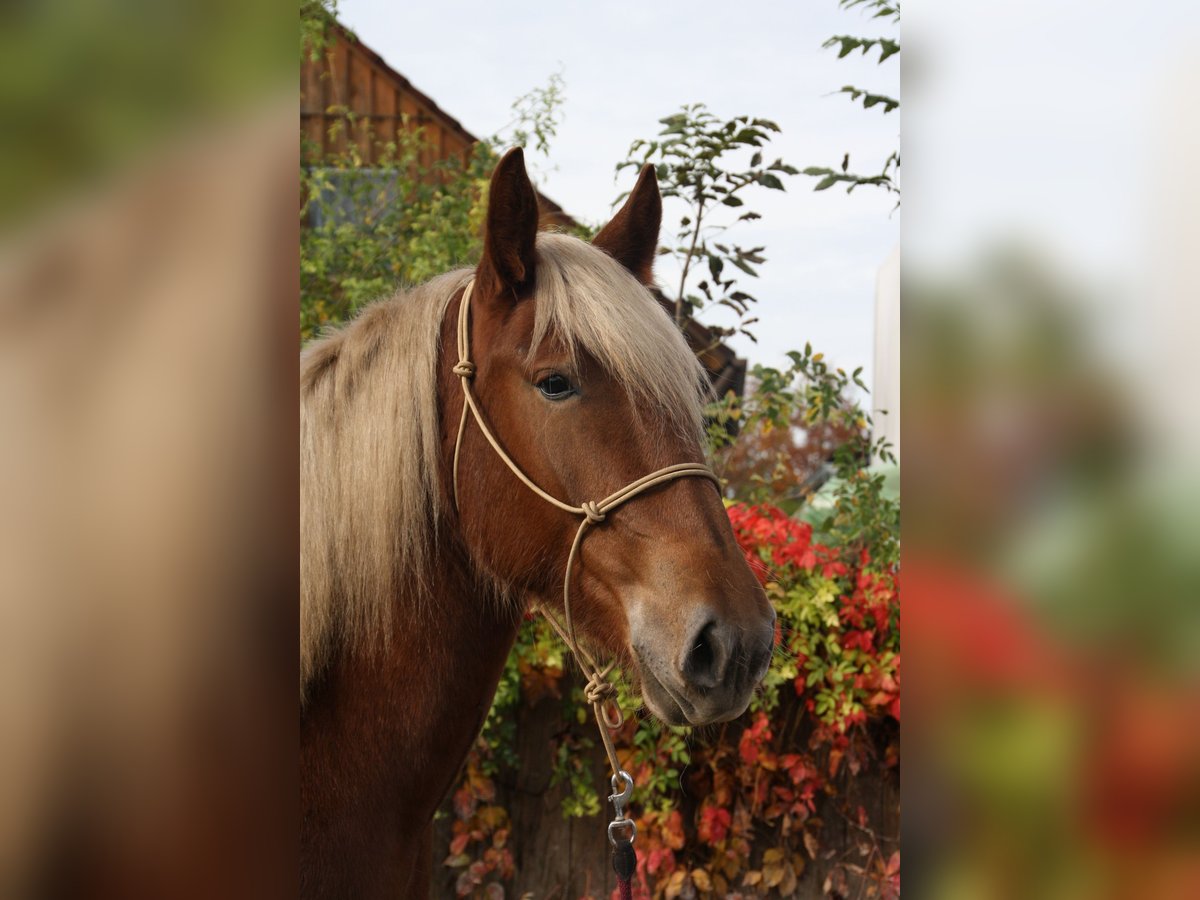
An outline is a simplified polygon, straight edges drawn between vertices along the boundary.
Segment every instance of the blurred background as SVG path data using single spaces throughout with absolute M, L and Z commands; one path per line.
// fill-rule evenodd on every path
M 926 2 L 905 3 L 904 148 L 907 159 L 902 332 L 905 641 L 908 661 L 904 840 L 909 890 L 935 897 L 1188 897 L 1200 891 L 1200 474 L 1197 467 L 1196 358 L 1200 197 L 1191 170 L 1199 148 L 1194 99 L 1200 75 L 1194 52 L 1200 17 L 1190 3 L 1135 10 L 1123 4 Z

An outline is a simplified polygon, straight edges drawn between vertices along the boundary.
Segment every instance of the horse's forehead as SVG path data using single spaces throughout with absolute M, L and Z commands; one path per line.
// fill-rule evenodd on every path
M 532 297 L 520 301 L 505 313 L 497 329 L 497 335 L 503 337 L 510 347 L 515 346 L 522 354 L 531 351 L 530 343 L 535 328 L 536 318 L 536 299 Z

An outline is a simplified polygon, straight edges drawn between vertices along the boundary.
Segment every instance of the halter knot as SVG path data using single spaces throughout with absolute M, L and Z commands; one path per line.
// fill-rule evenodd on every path
M 580 506 L 588 522 L 592 524 L 599 524 L 605 520 L 606 514 L 600 510 L 598 503 L 593 501 L 583 501 Z
M 599 672 L 592 672 L 584 688 L 585 699 L 592 704 L 599 704 L 615 696 L 616 688 L 611 682 L 607 681 L 604 675 Z
M 462 359 L 455 364 L 452 370 L 455 375 L 465 378 L 472 378 L 476 371 L 476 367 L 473 362 L 467 359 Z

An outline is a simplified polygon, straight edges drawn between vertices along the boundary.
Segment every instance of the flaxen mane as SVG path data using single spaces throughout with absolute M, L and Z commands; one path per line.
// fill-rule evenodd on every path
M 440 446 L 436 383 L 441 325 L 451 298 L 471 279 L 471 270 L 458 270 L 368 307 L 352 323 L 309 345 L 302 354 L 300 369 L 301 694 L 336 646 L 361 646 L 386 629 L 397 598 L 418 595 L 426 579 L 433 526 L 442 512 L 438 479 Z M 640 407 L 661 412 L 664 424 L 699 433 L 706 380 L 696 359 L 663 309 L 626 269 L 602 251 L 572 237 L 545 233 L 538 235 L 533 346 L 552 333 L 574 352 L 585 350 L 623 384 Z

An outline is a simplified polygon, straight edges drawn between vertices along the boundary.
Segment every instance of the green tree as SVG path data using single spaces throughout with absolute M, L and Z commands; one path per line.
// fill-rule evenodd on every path
M 851 156 L 848 150 L 839 166 L 809 166 L 802 171 L 804 175 L 818 179 L 814 187 L 815 192 L 825 190 L 837 184 L 845 184 L 847 193 L 863 185 L 879 188 L 896 195 L 899 206 L 900 187 L 898 181 L 900 162 L 899 146 L 885 159 L 879 172 L 872 174 L 861 174 L 851 171 Z M 838 59 L 844 58 L 856 50 L 864 57 L 878 51 L 878 62 L 882 64 L 893 56 L 899 57 L 900 45 L 898 40 L 886 37 L 867 38 L 848 35 L 836 35 L 823 42 L 823 48 L 838 47 Z M 845 94 L 854 102 L 861 100 L 864 109 L 878 108 L 885 115 L 900 107 L 898 99 L 871 90 L 845 84 L 837 93 Z M 862 11 L 871 13 L 871 19 L 888 19 L 892 25 L 899 25 L 900 7 L 898 0 L 839 0 L 839 6 L 844 9 L 860 7 Z
M 625 160 L 617 164 L 617 171 L 654 162 L 664 200 L 679 199 L 685 204 L 672 245 L 659 252 L 673 254 L 682 269 L 675 298 L 675 319 L 678 324 L 712 306 L 726 307 L 738 318 L 733 327 L 712 327 L 719 338 L 739 332 L 755 339 L 749 328 L 756 320 L 749 313 L 755 298 L 740 286 L 734 268 L 749 277 L 757 277 L 756 267 L 765 262 L 764 247 L 741 247 L 724 236 L 735 224 L 760 218 L 760 214 L 746 207 L 746 197 L 756 189 L 785 190 L 781 176 L 796 175 L 798 170 L 779 159 L 765 164 L 763 149 L 780 127 L 770 120 L 742 115 L 723 121 L 701 104 L 692 104 L 658 121 L 664 126 L 655 139 L 633 141 Z

